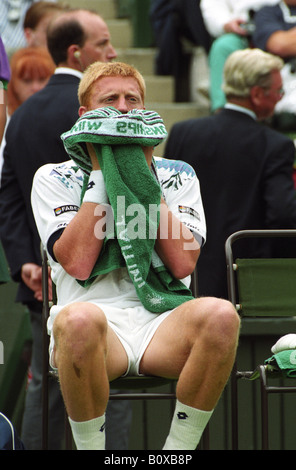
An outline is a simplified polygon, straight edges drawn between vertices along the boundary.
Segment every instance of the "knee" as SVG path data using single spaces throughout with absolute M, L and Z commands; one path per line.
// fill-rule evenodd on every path
M 57 350 L 62 350 L 72 356 L 81 358 L 88 355 L 98 344 L 102 344 L 106 341 L 107 327 L 107 321 L 105 315 L 99 308 L 94 305 L 85 303 L 73 303 L 62 309 L 55 319 L 53 327 L 53 333 Z
M 237 312 L 232 303 L 227 300 L 221 299 L 215 299 L 214 304 L 212 308 L 212 312 L 213 320 L 217 326 L 216 328 L 219 334 L 225 335 L 230 338 L 238 339 L 237 338 L 239 332 L 240 324 L 240 318 Z
M 221 354 L 235 350 L 237 346 L 240 326 L 240 318 L 231 302 L 221 299 L 215 299 L 209 317 L 209 333 L 213 337 L 214 345 Z
M 201 303 L 198 307 L 200 313 L 200 309 L 202 313 L 199 317 L 198 327 L 196 331 L 197 338 L 201 332 L 205 335 L 209 345 L 220 348 L 231 349 L 237 345 L 240 327 L 240 318 L 231 302 L 227 300 L 215 298 L 206 298 L 200 299 Z

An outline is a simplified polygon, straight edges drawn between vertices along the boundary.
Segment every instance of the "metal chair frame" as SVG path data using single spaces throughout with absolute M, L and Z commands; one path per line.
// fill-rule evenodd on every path
M 269 378 L 278 378 L 280 375 L 269 370 L 267 366 L 263 364 L 258 365 L 256 369 L 251 371 L 241 371 L 237 369 L 237 365 L 235 362 L 231 377 L 231 398 L 232 430 L 232 449 L 238 449 L 238 396 L 237 381 L 240 379 L 246 379 L 253 380 L 256 378 L 260 378 L 261 408 L 261 429 L 262 449 L 267 450 L 269 446 L 268 415 L 269 417 L 268 400 L 269 394 L 286 393 L 296 393 L 296 386 L 273 386 L 269 385 Z M 239 231 L 231 235 L 227 240 L 225 244 L 226 261 L 227 265 L 228 287 L 229 300 L 233 303 L 239 313 L 241 309 L 240 300 L 237 296 L 237 286 L 236 282 L 237 274 L 237 267 L 233 255 L 232 247 L 236 241 L 245 238 L 255 238 L 296 237 L 296 230 L 245 230 Z M 257 316 L 268 316 L 261 313 Z

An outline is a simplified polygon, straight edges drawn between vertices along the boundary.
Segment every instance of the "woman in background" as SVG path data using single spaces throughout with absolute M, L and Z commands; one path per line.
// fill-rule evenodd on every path
M 8 116 L 11 116 L 16 109 L 27 99 L 32 95 L 43 88 L 47 83 L 50 77 L 53 73 L 55 69 L 55 65 L 47 50 L 43 48 L 31 47 L 26 47 L 19 50 L 13 54 L 10 62 L 11 74 L 11 78 L 7 88 L 7 94 Z
M 8 124 L 9 118 L 20 105 L 35 93 L 44 88 L 55 69 L 55 65 L 47 49 L 35 47 L 26 47 L 21 49 L 20 49 L 13 54 L 10 61 L 10 80 L 7 87 L 7 108 L 6 127 Z M 5 136 L 4 134 L 0 148 L 0 178 L 3 162 L 3 152 L 5 144 Z

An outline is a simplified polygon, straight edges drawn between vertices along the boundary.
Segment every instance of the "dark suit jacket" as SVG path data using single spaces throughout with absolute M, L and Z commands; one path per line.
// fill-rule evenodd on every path
M 281 134 L 256 121 L 244 113 L 224 108 L 218 115 L 178 123 L 173 126 L 166 145 L 165 157 L 184 160 L 193 166 L 199 179 L 207 224 L 207 241 L 201 252 L 198 264 L 198 274 L 199 294 L 219 296 L 227 298 L 226 266 L 224 248 L 225 241 L 230 234 L 241 229 L 296 228 L 296 205 L 292 174 L 295 150 L 293 142 Z M 256 250 L 260 256 L 272 255 L 270 245 L 260 243 L 250 242 L 245 246 L 247 258 Z M 242 247 L 236 252 L 238 256 Z
M 20 271 L 22 265 L 28 262 L 41 263 L 40 256 L 40 241 L 32 212 L 30 199 L 33 176 L 39 167 L 49 162 L 62 162 L 69 158 L 60 139 L 60 135 L 71 128 L 78 118 L 79 104 L 77 94 L 79 80 L 76 76 L 65 74 L 57 74 L 52 76 L 45 88 L 31 97 L 19 107 L 11 117 L 6 133 L 6 142 L 0 192 L 0 235 L 11 272 L 12 277 L 15 281 L 20 282 L 18 291 L 17 300 L 27 304 L 33 301 L 32 292 L 21 282 Z M 40 309 L 39 303 L 34 307 Z

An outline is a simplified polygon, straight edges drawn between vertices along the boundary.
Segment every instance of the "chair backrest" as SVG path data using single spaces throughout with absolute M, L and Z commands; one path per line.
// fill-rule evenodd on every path
M 25 450 L 24 444 L 19 438 L 16 432 L 12 423 L 4 414 L 0 412 L 0 450 Z
M 229 298 L 236 307 L 238 312 L 241 316 L 262 317 L 287 317 L 296 316 L 296 258 L 243 258 L 233 259 L 233 244 L 238 240 L 243 238 L 252 237 L 270 238 L 271 237 L 295 237 L 296 244 L 296 230 L 250 230 L 237 232 L 229 237 L 225 246 L 228 275 Z

